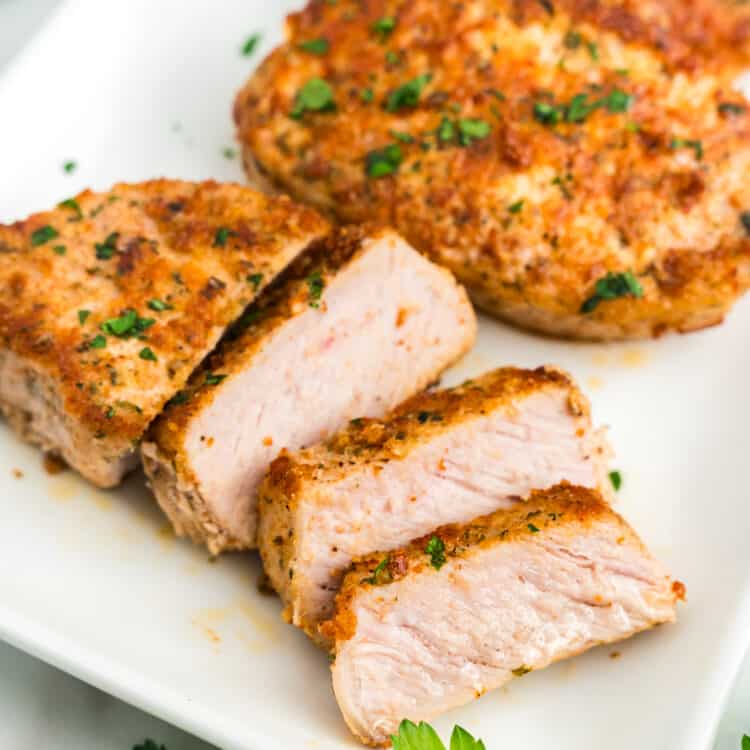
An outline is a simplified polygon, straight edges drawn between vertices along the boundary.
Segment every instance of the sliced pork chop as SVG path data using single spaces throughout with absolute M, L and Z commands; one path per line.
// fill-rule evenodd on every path
M 501 369 L 453 389 L 420 395 L 402 405 L 384 421 L 359 420 L 326 444 L 276 459 L 260 491 L 260 522 L 259 545 L 268 577 L 286 604 L 286 617 L 316 640 L 321 640 L 318 624 L 331 616 L 334 598 L 345 570 L 354 558 L 376 551 L 397 548 L 443 524 L 465 522 L 501 508 L 510 508 L 536 488 L 550 487 L 566 479 L 591 488 L 607 488 L 606 463 L 609 453 L 603 434 L 592 429 L 588 402 L 568 377 L 555 369 Z
M 312 0 L 288 21 L 288 40 L 268 56 L 236 98 L 235 115 L 248 173 L 345 221 L 382 220 L 396 227 L 415 247 L 452 270 L 483 309 L 521 325 L 556 335 L 599 339 L 649 337 L 669 330 L 688 331 L 718 323 L 750 284 L 750 109 L 732 82 L 750 62 L 750 7 L 735 0 L 388 0 Z
M 283 198 L 271 199 L 241 186 L 159 180 L 140 184 L 119 184 L 106 193 L 85 192 L 52 210 L 0 228 L 0 408 L 21 437 L 59 455 L 96 485 L 113 487 L 137 461 L 137 445 L 150 422 L 181 387 L 227 328 L 255 297 L 312 239 L 326 232 L 327 224 L 314 212 Z
M 473 345 L 477 321 L 465 293 L 448 272 L 430 263 L 389 230 L 375 230 L 369 235 L 362 229 L 348 228 L 312 246 L 246 317 L 246 330 L 231 338 L 193 379 L 183 398 L 155 423 L 152 440 L 143 446 L 144 464 L 158 499 L 179 533 L 207 544 L 212 553 L 255 546 L 257 521 L 256 489 L 269 463 L 283 448 L 296 449 L 324 439 L 356 416 L 379 416 L 427 385 Z
M 352 732 L 367 744 L 384 745 L 402 719 L 427 720 L 495 689 L 517 676 L 580 653 L 596 645 L 619 641 L 656 625 L 674 621 L 677 600 L 684 596 L 684 585 L 671 579 L 622 518 L 612 511 L 596 492 L 565 485 L 532 496 L 527 505 L 481 518 L 465 526 L 446 526 L 398 551 L 373 555 L 355 565 L 346 577 L 336 603 L 336 617 L 324 626 L 334 645 L 333 686 L 341 711 Z

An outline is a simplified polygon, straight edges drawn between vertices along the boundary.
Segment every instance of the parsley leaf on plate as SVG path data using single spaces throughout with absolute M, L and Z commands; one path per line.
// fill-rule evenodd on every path
M 391 736 L 394 750 L 445 750 L 445 746 L 433 728 L 425 722 L 421 722 L 417 725 L 407 719 L 400 723 L 398 734 Z M 456 726 L 453 731 L 450 742 L 450 750 L 486 750 L 484 743 L 480 740 L 475 740 L 472 735 L 460 726 Z

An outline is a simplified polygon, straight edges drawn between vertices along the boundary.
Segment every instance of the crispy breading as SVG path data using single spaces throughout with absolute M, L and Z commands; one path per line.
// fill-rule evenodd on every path
M 289 19 L 288 42 L 272 52 L 236 98 L 235 114 L 249 172 L 345 221 L 373 219 L 392 223 L 415 247 L 452 269 L 483 309 L 530 328 L 559 335 L 597 339 L 634 338 L 695 329 L 718 323 L 750 282 L 750 142 L 750 108 L 732 84 L 743 67 L 750 65 L 750 7 L 725 0 L 471 0 L 439 4 L 428 0 L 342 0 L 336 4 L 315 0 Z
M 131 455 L 147 426 L 185 382 L 227 328 L 266 285 L 314 238 L 327 231 L 327 223 L 310 209 L 296 206 L 287 198 L 270 198 L 238 185 L 157 180 L 141 184 L 118 184 L 105 194 L 87 191 L 51 210 L 0 228 L 0 363 L 19 382 L 26 378 L 29 394 L 20 387 L 2 393 L 3 408 L 28 438 L 60 453 L 94 482 L 108 486 L 120 480 L 122 457 Z M 23 401 L 43 391 L 44 403 L 33 416 Z M 42 424 L 53 412 L 59 424 L 54 430 Z

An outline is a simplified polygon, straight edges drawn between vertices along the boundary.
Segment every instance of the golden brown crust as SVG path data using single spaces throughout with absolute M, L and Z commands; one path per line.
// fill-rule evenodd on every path
M 375 553 L 355 561 L 346 576 L 336 600 L 336 616 L 320 628 L 328 642 L 341 642 L 349 639 L 355 634 L 356 620 L 352 604 L 363 589 L 389 585 L 403 578 L 430 568 L 432 556 L 426 549 L 433 538 L 441 541 L 445 560 L 460 559 L 472 555 L 477 549 L 508 543 L 540 534 L 559 524 L 576 524 L 583 532 L 605 516 L 616 519 L 622 532 L 622 542 L 643 547 L 644 555 L 648 553 L 639 538 L 607 504 L 597 491 L 564 483 L 548 490 L 534 492 L 524 504 L 477 519 L 470 524 L 445 526 L 401 549 L 387 553 Z
M 543 4 L 535 0 L 475 0 L 437 5 L 428 0 L 323 3 L 315 0 L 289 21 L 289 42 L 272 53 L 236 99 L 235 113 L 246 161 L 281 188 L 348 222 L 372 219 L 393 224 L 415 247 L 452 269 L 484 309 L 534 329 L 588 338 L 638 337 L 700 328 L 720 321 L 736 297 L 750 286 L 750 239 L 739 217 L 750 208 L 750 110 L 730 85 L 750 59 L 750 8 L 721 0 L 565 0 Z M 540 122 L 535 105 L 563 106 L 586 93 L 589 102 L 629 96 L 628 111 L 601 105 L 578 121 Z M 643 299 L 627 296 L 582 312 L 605 274 L 633 272 L 643 288 Z M 292 120 L 296 94 L 312 77 L 324 78 L 332 88 L 336 111 L 308 112 Z M 403 160 L 395 175 L 374 179 L 366 175 L 367 155 L 390 144 L 398 144 Z M 417 105 L 388 110 L 384 105 L 398 88 L 429 73 Z M 462 147 L 456 134 L 443 140 L 439 133 L 443 123 L 456 132 L 461 120 L 480 120 L 492 130 Z M 298 45 L 321 38 L 329 44 L 326 54 L 312 54 Z M 392 32 L 376 32 L 372 25 L 384 17 L 396 20 Z
M 256 301 L 228 332 L 217 349 L 191 376 L 186 386 L 154 423 L 151 433 L 162 454 L 178 465 L 181 476 L 189 476 L 191 472 L 184 450 L 183 439 L 186 431 L 193 418 L 204 410 L 216 395 L 216 378 L 226 379 L 244 371 L 247 364 L 273 333 L 295 316 L 303 313 L 312 305 L 324 308 L 324 291 L 330 280 L 361 253 L 364 240 L 377 239 L 382 230 L 371 227 L 344 227 L 314 241 Z
M 3 346 L 29 362 L 57 383 L 64 412 L 102 440 L 137 441 L 164 404 L 182 385 L 225 328 L 312 238 L 324 232 L 328 225 L 312 210 L 296 206 L 287 198 L 270 199 L 239 185 L 156 180 L 140 184 L 119 184 L 103 195 L 87 191 L 55 209 L 0 228 L 0 340 Z M 123 336 L 106 329 L 106 321 L 125 316 L 129 310 L 136 312 L 139 324 Z M 247 281 L 254 273 L 264 275 L 258 285 Z

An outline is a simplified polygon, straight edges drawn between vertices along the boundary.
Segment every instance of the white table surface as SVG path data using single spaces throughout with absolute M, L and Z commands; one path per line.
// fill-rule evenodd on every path
M 0 750 L 55 750 L 60 747 L 81 750 L 129 750 L 146 737 L 165 744 L 169 750 L 211 750 L 210 746 L 0 642 Z M 60 0 L 0 0 L 0 71 L 21 48 Z M 719 732 L 714 750 L 738 750 L 743 731 L 750 733 L 750 655 L 741 670 Z

